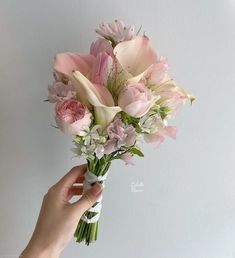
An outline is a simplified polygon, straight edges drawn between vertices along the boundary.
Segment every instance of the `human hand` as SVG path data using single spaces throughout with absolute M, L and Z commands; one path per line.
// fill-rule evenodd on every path
M 49 189 L 43 200 L 40 212 L 36 226 L 30 242 L 22 253 L 20 257 L 31 258 L 57 258 L 73 236 L 78 223 L 83 213 L 93 205 L 99 198 L 102 192 L 102 185 L 97 183 L 84 193 L 82 184 L 87 167 L 86 165 L 82 165 L 73 168 L 58 182 Z M 77 195 L 82 195 L 81 198 L 73 203 L 69 202 L 72 197 Z

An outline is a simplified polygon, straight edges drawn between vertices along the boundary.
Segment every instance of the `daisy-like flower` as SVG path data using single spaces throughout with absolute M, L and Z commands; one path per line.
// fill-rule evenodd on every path
M 72 149 L 73 152 L 78 155 L 87 158 L 95 159 L 95 154 L 98 159 L 102 158 L 105 153 L 104 154 L 104 149 L 103 145 L 106 141 L 106 137 L 102 135 L 99 131 L 100 127 L 100 125 L 96 125 L 91 128 L 91 129 L 88 127 L 83 130 L 75 139 L 75 145 L 76 147 Z
M 110 23 L 104 23 L 104 22 L 100 24 L 98 29 L 96 29 L 96 33 L 97 33 L 106 39 L 110 40 L 114 45 L 118 44 L 120 42 L 130 40 L 134 38 L 135 34 L 135 26 L 133 25 L 126 27 L 123 21 L 115 20 L 114 22 Z

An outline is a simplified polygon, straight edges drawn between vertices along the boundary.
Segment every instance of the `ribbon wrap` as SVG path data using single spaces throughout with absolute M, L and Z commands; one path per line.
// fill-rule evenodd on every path
M 84 192 L 90 189 L 94 183 L 99 182 L 101 185 L 102 183 L 103 189 L 105 186 L 105 181 L 107 177 L 108 173 L 108 171 L 102 176 L 97 176 L 93 173 L 90 172 L 88 168 L 87 171 L 85 174 L 85 179 L 83 183 L 83 190 Z M 103 196 L 102 194 L 96 202 L 95 207 L 94 205 L 89 209 L 86 211 L 92 212 L 96 212 L 97 214 L 91 218 L 86 218 L 88 217 L 84 213 L 81 219 L 87 223 L 94 223 L 98 221 L 100 217 L 102 206 L 102 200 Z

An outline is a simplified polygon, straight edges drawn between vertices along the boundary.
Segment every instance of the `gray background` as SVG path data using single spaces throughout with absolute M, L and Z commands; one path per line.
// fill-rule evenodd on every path
M 57 52 L 70 51 L 88 52 L 90 41 L 95 40 L 94 28 L 102 21 L 110 21 L 118 17 L 129 24 L 143 25 L 145 33 L 149 35 L 159 54 L 168 56 L 172 77 L 197 98 L 194 107 L 186 106 L 173 123 L 180 129 L 176 141 L 168 139 L 160 149 L 156 149 L 152 146 L 144 146 L 145 158 L 136 160 L 134 167 L 127 167 L 120 160 L 113 164 L 106 188 L 101 221 L 101 229 L 98 242 L 88 247 L 76 244 L 73 240 L 61 256 L 65 258 L 83 257 L 122 258 L 230 258 L 235 257 L 235 170 L 234 151 L 235 129 L 234 108 L 235 86 L 235 0 L 200 0 L 194 1 L 182 0 L 120 1 L 76 0 L 65 1 L 51 0 L 30 1 L 24 0 L 0 0 L 0 180 L 0 257 L 17 257 L 28 241 L 35 224 L 40 207 L 42 197 L 49 187 L 53 184 L 73 166 L 83 161 L 75 159 L 71 160 L 71 139 L 49 125 L 54 122 L 51 105 L 42 101 L 47 97 L 47 86 L 52 80 L 52 68 L 53 57 Z M 131 192 L 132 182 L 142 182 L 144 185 L 142 193 Z

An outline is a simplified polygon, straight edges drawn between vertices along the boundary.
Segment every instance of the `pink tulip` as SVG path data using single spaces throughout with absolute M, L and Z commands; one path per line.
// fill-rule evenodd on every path
M 91 118 L 92 114 L 89 111 L 85 105 L 76 100 L 72 99 L 68 100 L 62 101 L 61 102 L 57 102 L 55 106 L 55 114 L 56 112 L 55 119 L 57 124 L 61 131 L 62 131 L 67 134 L 72 135 L 79 135 L 80 132 L 91 124 Z
M 53 84 L 48 86 L 49 95 L 48 98 L 49 102 L 54 103 L 60 101 L 66 100 L 74 98 L 76 98 L 76 92 L 71 84 L 65 84 L 61 82 L 56 82 Z
M 118 100 L 118 104 L 122 109 L 125 112 L 131 116 L 136 117 L 140 117 L 146 114 L 155 103 L 156 101 L 156 97 L 154 97 L 149 89 L 144 86 L 144 84 L 138 83 L 134 83 L 127 85 L 122 91 L 119 96 Z
M 111 76 L 114 68 L 114 62 L 112 57 L 105 52 L 100 52 L 96 57 L 92 70 L 91 78 L 91 82 L 92 82 L 99 85 L 106 86 L 109 76 Z
M 110 41 L 103 39 L 97 39 L 96 41 L 91 44 L 90 49 L 90 54 L 96 57 L 99 53 L 104 52 L 111 56 L 113 56 L 113 49 Z

